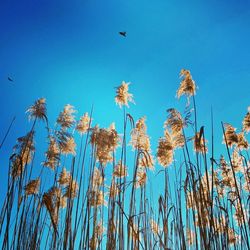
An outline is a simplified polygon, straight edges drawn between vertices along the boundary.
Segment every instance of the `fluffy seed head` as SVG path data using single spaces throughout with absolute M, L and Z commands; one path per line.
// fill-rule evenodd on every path
M 76 128 L 77 131 L 81 134 L 83 134 L 87 132 L 90 126 L 90 123 L 91 119 L 88 115 L 88 113 L 85 113 L 80 119 L 80 120 L 77 125 Z
M 139 167 L 136 174 L 136 178 L 135 187 L 138 188 L 142 187 L 146 184 L 147 178 L 146 172 L 145 168 L 143 168 Z
M 128 87 L 130 83 L 126 83 L 124 80 L 121 85 L 118 88 L 117 86 L 116 93 L 115 102 L 120 106 L 118 107 L 127 106 L 128 106 L 128 102 L 130 102 L 134 103 L 133 99 L 133 95 L 128 92 Z
M 108 164 L 107 163 L 112 161 L 113 159 L 112 155 L 114 151 L 118 147 L 120 140 L 119 136 L 116 130 L 115 129 L 114 124 L 110 124 L 112 125 L 107 129 L 104 129 L 106 128 L 101 129 L 97 126 L 92 129 L 92 133 L 90 137 L 90 142 L 91 144 L 96 146 L 96 154 L 98 161 L 104 165 Z
M 46 119 L 47 121 L 46 112 L 46 100 L 45 98 L 41 98 L 37 100 L 36 100 L 34 104 L 30 107 L 29 106 L 28 110 L 25 112 L 29 114 L 29 119 L 39 119 L 43 120 Z
M 96 207 L 104 205 L 106 206 L 107 205 L 107 201 L 104 199 L 104 195 L 103 191 L 99 190 L 92 190 L 90 193 L 89 199 L 90 205 L 91 206 Z
M 75 180 L 71 180 L 73 181 L 70 181 L 70 183 L 68 183 L 66 187 L 66 191 L 64 195 L 64 197 L 70 198 L 72 199 L 76 197 L 78 193 L 79 188 L 78 184 Z
M 31 180 L 25 187 L 25 191 L 26 195 L 28 195 L 37 194 L 39 191 L 40 184 L 40 180 L 39 178 L 35 180 Z
M 70 173 L 65 169 L 67 168 L 63 168 L 63 169 L 60 174 L 59 177 L 58 183 L 61 185 L 69 185 L 71 181 L 71 177 Z
M 58 133 L 59 147 L 62 154 L 70 154 L 75 155 L 76 153 L 76 144 L 74 139 L 72 135 L 62 130 L 63 131 L 59 131 Z
M 235 144 L 236 146 L 238 142 L 238 137 L 235 131 L 236 131 L 236 128 L 235 128 L 231 125 L 227 123 L 225 125 L 224 123 L 225 129 L 225 136 L 223 136 L 224 140 L 224 143 L 228 142 L 227 143 L 229 147 L 231 147 Z
M 170 165 L 173 161 L 173 155 L 174 153 L 173 148 L 174 150 L 172 142 L 165 137 L 159 139 L 157 151 L 157 158 L 159 163 L 164 167 L 166 167 Z
M 54 170 L 57 165 L 59 165 L 60 157 L 60 151 L 55 138 L 51 136 L 50 139 L 49 146 L 47 152 L 45 153 L 46 157 L 46 159 L 44 163 L 43 161 L 43 165 L 50 168 L 50 169 Z
M 64 130 L 68 128 L 72 127 L 75 122 L 75 120 L 74 113 L 77 111 L 75 111 L 73 106 L 69 104 L 66 104 L 62 112 L 61 111 L 57 119 L 57 122 L 61 127 Z
M 196 86 L 194 81 L 193 80 L 189 70 L 182 69 L 180 73 L 182 80 L 180 84 L 179 89 L 177 91 L 177 96 L 179 99 L 182 95 L 186 95 L 188 97 L 195 95 L 196 91 Z
M 145 122 L 146 117 L 141 117 L 136 123 L 136 125 L 134 129 L 132 130 L 131 135 L 131 141 L 130 143 L 134 149 L 142 150 L 145 151 L 149 152 L 150 150 L 150 140 L 148 135 L 147 134 L 147 128 Z
M 118 178 L 122 178 L 126 176 L 127 176 L 127 167 L 122 164 L 120 160 L 119 160 L 117 164 L 114 168 L 113 175 L 114 176 Z

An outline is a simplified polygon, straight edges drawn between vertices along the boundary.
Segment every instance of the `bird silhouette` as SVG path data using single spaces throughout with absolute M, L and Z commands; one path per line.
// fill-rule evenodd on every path
M 8 77 L 8 79 L 10 82 L 14 82 L 14 80 L 10 77 Z
M 126 37 L 126 32 L 125 31 L 123 32 L 119 32 L 120 35 L 124 37 Z

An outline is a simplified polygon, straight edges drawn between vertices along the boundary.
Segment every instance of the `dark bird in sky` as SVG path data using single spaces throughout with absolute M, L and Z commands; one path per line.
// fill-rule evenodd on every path
M 119 32 L 120 35 L 126 37 L 126 32 Z
M 10 82 L 14 82 L 14 80 L 10 77 L 8 77 L 8 79 Z

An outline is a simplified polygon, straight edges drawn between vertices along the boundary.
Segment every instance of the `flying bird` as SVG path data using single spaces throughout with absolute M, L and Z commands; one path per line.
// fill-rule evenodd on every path
M 120 35 L 124 37 L 126 37 L 126 32 L 119 32 Z
M 10 82 L 14 82 L 14 80 L 10 77 L 8 77 L 8 79 Z

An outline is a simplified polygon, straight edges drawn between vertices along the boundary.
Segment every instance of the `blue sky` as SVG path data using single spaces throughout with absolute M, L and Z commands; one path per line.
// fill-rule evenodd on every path
M 13 116 L 17 117 L 7 141 L 0 152 L 1 174 L 7 177 L 7 157 L 10 153 L 17 137 L 24 135 L 31 125 L 26 118 L 25 111 L 37 98 L 46 97 L 50 124 L 53 125 L 58 114 L 66 103 L 74 105 L 78 111 L 78 116 L 91 109 L 94 104 L 94 122 L 106 127 L 114 121 L 121 133 L 122 123 L 122 111 L 114 104 L 115 88 L 123 80 L 131 82 L 130 92 L 134 94 L 136 105 L 131 105 L 129 112 L 137 119 L 142 116 L 147 116 L 148 133 L 152 139 L 153 154 L 155 153 L 158 138 L 164 133 L 162 128 L 166 115 L 166 108 L 175 107 L 184 110 L 184 101 L 179 101 L 174 97 L 179 84 L 179 73 L 182 68 L 189 69 L 199 88 L 196 99 L 198 108 L 198 126 L 205 125 L 209 130 L 211 105 L 213 107 L 215 119 L 215 132 L 220 149 L 222 135 L 220 121 L 229 122 L 240 129 L 242 119 L 250 103 L 249 95 L 250 91 L 250 60 L 250 36 L 249 32 L 250 14 L 249 1 L 127 1 L 114 0 L 104 1 L 89 0 L 77 1 L 26 0 L 22 1 L 13 0 L 0 3 L 0 76 L 1 90 L 0 94 L 1 116 L 1 125 L 0 138 L 2 138 Z M 118 31 L 127 31 L 127 38 L 118 35 Z M 13 84 L 7 80 L 8 75 L 14 79 Z M 46 145 L 39 150 L 41 158 Z

